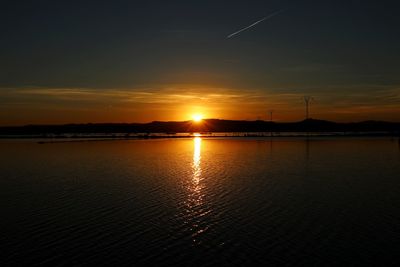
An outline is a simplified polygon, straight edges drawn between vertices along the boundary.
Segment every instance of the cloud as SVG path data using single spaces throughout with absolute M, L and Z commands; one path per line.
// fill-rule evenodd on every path
M 190 113 L 201 111 L 208 117 L 232 119 L 254 119 L 260 116 L 266 116 L 267 110 L 272 109 L 276 110 L 274 117 L 280 120 L 298 120 L 303 118 L 304 108 L 303 95 L 312 95 L 316 101 L 311 104 L 311 115 L 315 118 L 338 120 L 360 120 L 373 118 L 378 119 L 400 120 L 400 86 L 378 85 L 370 85 L 328 86 L 322 90 L 320 87 L 300 88 L 270 88 L 250 89 L 213 87 L 195 84 L 170 84 L 166 86 L 154 86 L 150 88 L 103 89 L 85 88 L 41 88 L 37 87 L 15 88 L 0 88 L 0 114 L 0 124 L 13 124 L 13 120 L 19 124 L 41 122 L 52 123 L 59 122 L 103 122 L 110 121 L 114 122 L 123 121 L 182 120 L 190 118 Z M 53 119 L 47 122 L 46 118 L 51 115 Z
M 329 86 L 323 89 L 318 87 L 302 88 L 272 88 L 248 89 L 213 87 L 199 85 L 183 84 L 177 84 L 163 87 L 143 88 L 115 89 L 71 88 L 0 88 L 0 103 L 4 105 L 19 102 L 29 103 L 40 102 L 47 102 L 68 103 L 72 102 L 86 104 L 101 102 L 130 103 L 180 103 L 190 101 L 196 102 L 219 103 L 256 103 L 294 104 L 302 101 L 302 95 L 313 95 L 319 103 L 327 105 L 334 105 L 341 106 L 363 104 L 374 105 L 383 105 L 400 104 L 400 86 L 370 85 L 344 86 Z

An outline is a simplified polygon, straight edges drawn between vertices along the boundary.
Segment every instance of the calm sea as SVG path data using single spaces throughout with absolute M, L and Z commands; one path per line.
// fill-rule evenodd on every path
M 197 137 L 185 139 L 141 140 L 39 144 L 34 140 L 0 140 L 1 252 L 1 266 L 33 266 L 37 265 L 60 266 L 132 266 L 136 265 L 159 266 L 260 266 L 264 265 L 345 266 L 394 265 L 400 263 L 400 144 L 397 138 L 346 138 L 210 139 Z

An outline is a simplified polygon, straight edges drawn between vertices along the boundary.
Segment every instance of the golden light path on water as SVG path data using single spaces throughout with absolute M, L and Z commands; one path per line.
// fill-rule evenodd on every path
M 201 157 L 202 139 L 200 134 L 194 134 L 193 143 L 193 155 L 191 167 L 191 176 L 188 181 L 187 190 L 188 194 L 185 203 L 185 224 L 191 235 L 193 243 L 197 245 L 201 244 L 201 235 L 205 233 L 208 230 L 209 226 L 207 223 L 206 216 L 210 214 L 211 210 L 208 206 L 204 201 L 204 177 L 202 176 Z
M 201 189 L 199 186 L 201 175 L 201 165 L 200 167 L 201 159 L 201 137 L 198 136 L 194 138 L 194 144 L 193 163 L 192 162 L 193 174 L 192 183 L 194 186 L 194 191 L 197 191 L 195 192 L 200 193 L 200 189 Z

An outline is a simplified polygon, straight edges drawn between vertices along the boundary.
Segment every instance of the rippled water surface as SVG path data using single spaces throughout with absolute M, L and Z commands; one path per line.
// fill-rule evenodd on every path
M 399 263 L 400 241 L 400 148 L 398 139 L 354 138 L 330 139 L 204 139 L 198 137 L 193 139 L 165 140 L 143 140 L 39 144 L 34 141 L 0 141 L 0 185 L 2 226 L 0 238 L 3 257 L 1 266 L 64 265 L 135 265 L 142 264 L 162 266 L 191 265 L 195 266 L 228 265 L 368 265 L 379 262 L 384 266 Z

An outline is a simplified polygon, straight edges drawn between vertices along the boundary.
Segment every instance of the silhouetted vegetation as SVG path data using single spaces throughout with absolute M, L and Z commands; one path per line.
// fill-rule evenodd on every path
M 176 121 L 166 122 L 156 121 L 149 123 L 132 123 L 128 124 L 122 123 L 75 124 L 57 125 L 31 125 L 11 127 L 0 127 L 0 135 L 5 136 L 38 135 L 43 136 L 69 134 L 107 134 L 120 133 L 128 135 L 141 133 L 145 136 L 151 133 L 163 133 L 166 135 L 172 135 L 175 133 L 181 133 L 204 132 L 208 133 L 225 132 L 295 132 L 311 132 L 315 133 L 330 132 L 354 133 L 359 132 L 383 132 L 398 135 L 400 131 L 400 123 L 376 121 L 368 121 L 353 123 L 339 123 L 322 120 L 309 119 L 298 122 L 282 123 L 258 120 L 254 121 L 222 120 L 216 119 L 206 119 L 199 123 L 188 121 L 174 122 Z

